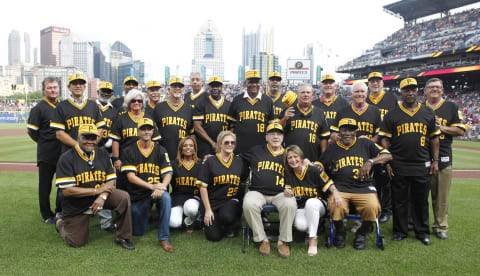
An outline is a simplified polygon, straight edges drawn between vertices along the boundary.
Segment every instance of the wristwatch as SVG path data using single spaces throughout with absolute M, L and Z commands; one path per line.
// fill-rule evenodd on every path
M 104 200 L 107 200 L 107 196 L 103 194 L 99 196 Z
M 373 165 L 374 164 L 374 160 L 372 159 L 368 159 L 367 162 L 369 162 Z

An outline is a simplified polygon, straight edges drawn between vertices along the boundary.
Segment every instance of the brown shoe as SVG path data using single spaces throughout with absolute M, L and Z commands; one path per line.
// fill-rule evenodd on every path
M 278 253 L 281 258 L 286 258 L 290 257 L 290 253 L 289 246 L 285 243 L 281 242 L 283 243 L 277 243 Z
M 173 253 L 174 252 L 174 248 L 167 242 L 169 241 L 161 240 L 163 241 L 159 241 L 159 246 L 163 248 L 163 250 L 169 253 Z
M 270 242 L 267 240 L 263 240 L 265 241 L 262 241 L 259 247 L 259 251 L 261 255 L 266 256 L 270 255 Z

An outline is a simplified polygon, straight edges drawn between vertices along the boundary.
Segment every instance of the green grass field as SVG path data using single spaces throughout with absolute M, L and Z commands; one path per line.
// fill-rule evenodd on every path
M 319 254 L 313 258 L 306 255 L 307 245 L 302 242 L 294 242 L 292 246 L 292 258 L 284 260 L 277 256 L 276 247 L 272 246 L 272 256 L 262 257 L 252 243 L 246 253 L 241 254 L 241 236 L 216 243 L 206 241 L 201 230 L 191 234 L 175 230 L 169 239 L 177 251 L 172 254 L 166 253 L 156 245 L 156 231 L 152 225 L 145 236 L 132 238 L 137 248 L 134 252 L 122 249 L 114 244 L 114 236 L 99 229 L 98 218 L 91 219 L 89 243 L 84 247 L 76 249 L 68 247 L 52 226 L 41 223 L 38 208 L 36 183 L 38 175 L 34 173 L 25 173 L 1 172 L 0 180 L 0 207 L 2 211 L 2 219 L 0 223 L 0 239 L 2 246 L 0 253 L 0 275 L 35 275 L 39 274 L 58 275 L 125 275 L 132 274 L 153 275 L 164 274 L 187 275 L 229 275 L 233 274 L 248 275 L 260 274 L 265 275 L 308 275 L 317 274 L 336 275 L 341 274 L 384 275 L 450 275 L 454 273 L 462 275 L 476 275 L 478 268 L 477 259 L 480 237 L 477 233 L 480 203 L 475 196 L 480 193 L 480 185 L 471 179 L 455 180 L 451 193 L 450 223 L 449 240 L 441 241 L 432 236 L 433 245 L 426 247 L 416 240 L 412 232 L 407 240 L 397 243 L 391 241 L 391 221 L 382 226 L 382 232 L 386 239 L 386 248 L 384 252 L 375 247 L 373 233 L 368 236 L 367 249 L 361 252 L 356 251 L 352 248 L 353 234 L 347 234 L 347 247 L 341 251 L 335 248 L 327 249 L 319 241 Z

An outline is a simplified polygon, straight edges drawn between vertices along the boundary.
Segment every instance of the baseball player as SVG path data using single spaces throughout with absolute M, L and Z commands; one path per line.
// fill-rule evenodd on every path
M 281 90 L 282 90 L 281 82 L 282 78 L 280 73 L 278 72 L 272 72 L 269 74 L 268 83 L 269 90 L 266 94 L 272 99 L 274 106 L 274 117 L 277 119 L 281 119 L 281 115 L 287 107 L 283 102 L 282 104 L 282 99 L 283 95 Z
M 138 88 L 139 83 L 138 82 L 136 78 L 132 76 L 129 76 L 124 79 L 123 84 L 123 88 L 124 94 L 123 96 L 112 101 L 112 105 L 121 113 L 125 111 L 124 108 L 124 99 L 130 90 Z
M 196 105 L 200 102 L 204 100 L 208 96 L 204 89 L 203 88 L 203 80 L 201 74 L 197 72 L 193 72 L 190 76 L 190 84 L 192 88 L 191 92 L 186 93 L 184 98 L 185 104 L 190 106 L 192 110 L 195 109 Z
M 343 97 L 336 95 L 336 88 L 338 87 L 335 82 L 335 78 L 332 74 L 327 74 L 321 77 L 321 88 L 322 96 L 318 99 L 312 102 L 312 104 L 319 107 L 324 111 L 324 115 L 329 128 L 334 121 L 337 115 L 338 111 L 345 107 L 349 105 L 347 101 Z
M 147 82 L 146 86 L 148 98 L 149 98 L 148 103 L 145 108 L 145 113 L 152 117 L 153 113 L 153 112 L 156 105 L 160 102 L 161 98 L 161 93 L 163 89 L 159 81 L 154 80 L 152 81 Z

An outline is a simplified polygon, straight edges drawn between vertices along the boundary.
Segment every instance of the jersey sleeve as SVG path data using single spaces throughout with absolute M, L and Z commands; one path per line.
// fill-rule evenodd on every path
M 116 141 L 120 141 L 122 137 L 121 133 L 122 129 L 122 117 L 121 115 L 117 115 L 117 117 L 115 121 L 113 121 L 109 137 Z
M 95 108 L 96 106 L 95 122 L 96 122 L 95 124 L 97 128 L 106 128 L 106 124 L 103 118 L 100 108 L 94 103 Z
M 335 118 L 330 126 L 330 130 L 334 132 L 339 132 L 338 123 L 339 125 L 340 116 L 338 116 L 342 113 L 339 112 Z
M 200 101 L 196 104 L 194 110 L 193 108 L 192 117 L 193 121 L 203 121 L 204 119 L 204 108 L 205 104 L 204 102 L 208 100 L 207 98 L 203 100 L 205 101 Z
M 319 189 L 324 193 L 326 193 L 332 184 L 334 183 L 332 179 L 330 179 L 330 178 L 325 171 L 326 170 L 319 170 L 318 168 L 314 167 L 313 167 L 315 171 L 316 177 L 318 178 L 316 182 L 318 186 Z
M 103 155 L 103 157 L 106 161 L 106 172 L 107 176 L 106 178 L 106 182 L 114 180 L 117 178 L 116 175 L 113 165 L 110 158 L 109 153 L 102 149 L 99 149 L 99 151 L 101 151 Z
M 169 157 L 167 152 L 163 147 L 158 144 L 155 146 L 159 146 L 160 148 L 159 152 L 160 168 L 160 173 L 162 177 L 166 175 L 167 174 L 173 174 L 173 169 L 171 165 Z
M 274 113 L 274 108 L 273 101 L 266 95 L 264 95 L 264 96 L 269 98 L 270 102 L 268 108 L 268 112 L 267 117 L 268 123 L 276 122 L 280 121 L 279 120 L 275 118 Z
M 320 139 L 329 139 L 331 133 L 329 129 L 326 121 L 324 117 L 322 115 L 321 117 L 320 124 L 317 130 L 317 134 Z M 323 112 L 319 112 L 322 114 L 323 114 Z
M 231 104 L 227 115 L 227 119 L 230 123 L 234 123 L 237 121 L 238 117 L 238 112 L 236 111 L 236 107 L 238 103 L 238 96 L 234 98 Z
M 161 118 L 162 120 L 160 113 L 160 109 L 162 105 L 163 104 L 157 104 L 154 109 L 152 116 L 153 121 L 156 123 L 158 133 L 162 133 L 162 127 Z
M 364 140 L 366 141 L 370 144 L 368 145 L 369 153 L 369 158 L 374 158 L 380 154 L 389 153 L 391 153 L 386 149 L 384 148 L 370 140 Z
M 59 188 L 64 188 L 75 187 L 76 185 L 76 181 L 74 172 L 73 167 L 73 160 L 71 156 L 70 151 L 68 151 L 62 155 L 59 160 L 57 164 L 56 173 L 56 186 Z
M 436 126 L 435 116 L 434 115 L 433 110 L 429 110 L 431 113 L 430 120 L 428 121 L 427 132 L 429 137 L 434 137 L 440 135 L 441 133 L 440 129 Z
M 27 128 L 34 131 L 38 131 L 40 127 L 41 122 L 40 121 L 41 118 L 40 113 L 39 107 L 38 103 L 31 111 L 27 122 Z
M 457 127 L 462 129 L 465 131 L 466 129 L 465 124 L 462 123 L 463 118 L 463 114 L 462 113 L 458 108 L 458 106 L 454 103 L 452 103 L 452 111 L 453 115 L 452 116 L 452 120 L 450 124 L 451 127 Z
M 383 122 L 382 120 L 381 126 L 379 132 L 379 136 L 390 139 L 392 138 L 393 130 L 393 124 L 391 116 L 391 114 L 393 113 L 389 112 L 384 116 Z
M 123 157 L 121 169 L 122 174 L 123 173 L 133 172 L 135 173 L 137 172 L 136 167 L 135 154 L 131 151 L 130 147 L 127 147 L 124 152 Z
M 57 130 L 61 130 L 65 131 L 65 125 L 66 123 L 64 119 L 65 118 L 62 106 L 57 106 L 57 108 L 55 108 L 55 112 L 53 118 L 53 119 L 50 123 L 50 127 L 51 127 Z
M 158 142 L 159 140 L 160 142 L 161 136 L 158 131 L 157 128 L 157 126 L 154 126 L 154 131 L 152 137 L 152 141 Z
M 214 156 L 212 156 L 208 158 L 204 164 L 203 164 L 196 182 L 198 187 L 204 187 L 204 188 L 208 187 L 208 186 L 211 181 L 211 164 L 213 160 L 212 158 L 217 158 Z
M 381 113 L 380 109 L 376 108 L 375 111 L 375 117 L 372 123 L 373 123 L 374 129 L 374 134 L 372 135 L 376 135 L 379 134 L 380 129 L 382 120 L 381 119 Z

